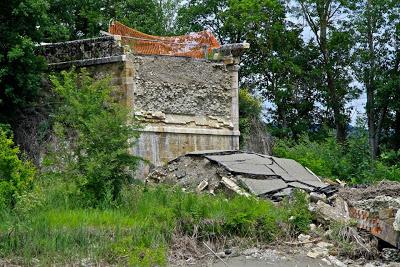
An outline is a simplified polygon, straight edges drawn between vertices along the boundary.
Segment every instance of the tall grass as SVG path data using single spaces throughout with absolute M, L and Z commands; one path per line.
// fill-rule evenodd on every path
M 48 192 L 42 191 L 42 204 L 27 211 L 2 212 L 0 216 L 0 258 L 9 259 L 16 263 L 27 265 L 44 265 L 73 263 L 77 264 L 86 261 L 97 263 L 143 266 L 165 265 L 167 261 L 167 252 L 174 233 L 193 236 L 200 240 L 218 237 L 231 237 L 235 236 L 246 237 L 255 241 L 269 242 L 288 234 L 281 229 L 284 224 L 295 233 L 305 231 L 312 217 L 307 209 L 307 202 L 304 195 L 299 194 L 291 201 L 278 206 L 268 201 L 238 196 L 228 199 L 223 196 L 198 195 L 171 188 L 161 187 L 150 188 L 138 185 L 124 189 L 120 199 L 115 206 L 102 209 L 88 209 L 69 203 L 68 197 L 60 197 L 67 201 L 52 202 L 47 199 L 55 197 Z

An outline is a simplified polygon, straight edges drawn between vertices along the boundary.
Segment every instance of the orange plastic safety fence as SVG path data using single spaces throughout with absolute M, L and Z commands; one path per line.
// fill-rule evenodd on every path
M 116 21 L 115 21 L 110 24 L 109 33 L 121 36 L 121 41 L 123 45 L 129 45 L 134 52 L 140 54 L 159 55 L 182 56 L 196 58 L 202 58 L 211 53 L 213 48 L 219 48 L 220 45 L 214 36 L 208 31 L 203 31 L 180 36 L 162 37 L 149 35 L 128 27 Z

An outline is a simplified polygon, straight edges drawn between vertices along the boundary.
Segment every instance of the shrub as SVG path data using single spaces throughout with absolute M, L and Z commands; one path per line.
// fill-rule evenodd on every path
M 285 217 L 287 220 L 288 228 L 287 226 L 287 231 L 291 231 L 290 235 L 296 235 L 299 233 L 306 232 L 309 230 L 309 226 L 313 218 L 311 211 L 309 209 L 309 205 L 308 194 L 300 190 L 295 190 L 292 197 L 289 199 L 285 199 L 282 204 L 285 212 Z
M 13 208 L 15 205 L 18 197 L 31 188 L 35 177 L 35 167 L 28 161 L 23 160 L 19 158 L 20 152 L 18 147 L 14 145 L 12 138 L 7 134 L 9 131 L 4 130 L 4 127 L 0 127 L 0 209 L 9 208 Z
M 335 142 L 334 138 L 328 138 L 323 142 L 318 142 L 312 141 L 306 136 L 302 136 L 298 142 L 282 139 L 276 141 L 273 151 L 275 156 L 293 159 L 310 169 L 318 175 L 325 177 L 330 177 L 335 175 L 335 170 L 339 169 L 338 165 L 342 164 L 340 147 Z
M 54 86 L 54 91 L 59 95 L 61 102 L 54 117 L 54 130 L 57 141 L 47 162 L 52 178 L 64 179 L 68 183 L 73 183 L 77 193 L 85 203 L 92 206 L 107 205 L 116 200 L 123 185 L 128 183 L 132 176 L 129 172 L 134 170 L 139 159 L 128 152 L 138 136 L 137 127 L 127 108 L 120 104 L 112 89 L 109 79 L 93 80 L 85 69 L 78 73 L 74 70 L 61 72 L 61 77 L 52 76 L 51 80 Z
M 284 139 L 280 139 L 275 142 L 274 155 L 293 159 L 310 169 L 318 175 L 328 178 L 337 178 L 345 180 L 352 183 L 368 183 L 385 179 L 390 180 L 400 180 L 400 166 L 396 162 L 397 152 L 390 151 L 382 154 L 378 160 L 372 161 L 370 157 L 368 146 L 368 140 L 366 132 L 360 130 L 350 135 L 345 145 L 338 144 L 333 137 L 329 137 L 321 141 L 311 141 L 306 135 L 301 137 L 298 142 Z

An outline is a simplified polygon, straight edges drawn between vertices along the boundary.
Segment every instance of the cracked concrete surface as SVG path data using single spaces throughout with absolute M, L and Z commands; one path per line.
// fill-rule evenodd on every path
M 201 182 L 207 181 L 211 186 L 202 188 L 212 193 L 221 187 L 218 181 L 225 177 L 229 178 L 230 180 L 254 195 L 278 199 L 290 194 L 295 187 L 309 192 L 328 187 L 320 179 L 294 160 L 278 158 L 260 154 L 237 151 L 225 151 L 196 151 L 177 158 L 171 161 L 163 167 L 158 168 L 149 175 L 147 179 L 154 182 L 170 183 L 174 183 L 183 185 L 187 188 L 192 190 L 198 186 Z

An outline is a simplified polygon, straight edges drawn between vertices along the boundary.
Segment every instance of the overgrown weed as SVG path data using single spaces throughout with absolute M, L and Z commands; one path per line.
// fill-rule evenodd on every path
M 211 196 L 184 192 L 180 189 L 161 186 L 153 187 L 145 187 L 141 185 L 125 187 L 122 192 L 118 204 L 114 207 L 89 209 L 68 203 L 74 200 L 62 195 L 61 186 L 53 185 L 48 188 L 40 205 L 33 209 L 20 213 L 13 211 L 2 213 L 0 223 L 0 257 L 13 260 L 22 265 L 33 265 L 32 259 L 36 259 L 39 265 L 60 264 L 71 263 L 71 259 L 81 260 L 88 259 L 92 262 L 138 266 L 166 265 L 167 261 L 167 251 L 176 232 L 192 237 L 198 241 L 237 237 L 265 243 L 286 237 L 288 233 L 281 226 L 290 226 L 291 230 L 290 234 L 296 234 L 305 230 L 311 219 L 307 211 L 307 201 L 304 194 L 297 193 L 292 200 L 276 205 L 266 200 L 238 196 L 228 199 L 223 195 Z M 57 192 L 61 201 L 53 201 Z
M 356 227 L 356 222 L 351 221 L 347 223 L 332 223 L 330 226 L 331 233 L 330 237 L 332 241 L 334 241 L 336 245 L 335 248 L 337 253 L 341 256 L 348 257 L 356 259 L 362 257 L 368 259 L 374 259 L 378 257 L 377 245 L 374 239 L 368 234 L 362 234 Z

